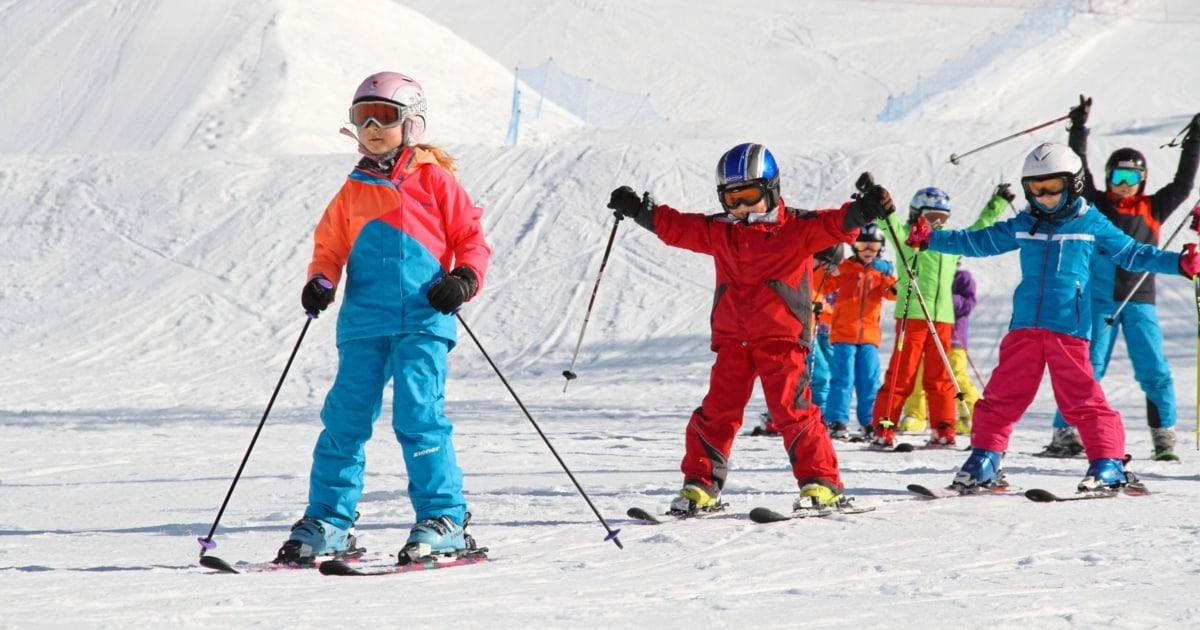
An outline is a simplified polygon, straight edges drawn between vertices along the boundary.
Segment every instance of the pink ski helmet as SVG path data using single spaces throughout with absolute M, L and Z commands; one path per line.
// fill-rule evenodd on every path
M 399 120 L 403 127 L 404 146 L 412 146 L 418 144 L 423 136 L 426 128 L 425 116 L 427 107 L 422 87 L 417 81 L 405 75 L 394 72 L 379 72 L 366 77 L 357 89 L 353 99 L 350 114 L 351 122 L 355 121 L 354 105 L 363 102 L 384 102 L 396 105 L 399 109 Z

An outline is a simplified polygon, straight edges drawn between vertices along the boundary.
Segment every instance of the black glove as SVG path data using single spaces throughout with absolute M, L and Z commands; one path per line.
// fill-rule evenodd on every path
M 649 194 L 645 193 L 640 197 L 630 186 L 623 186 L 612 191 L 607 207 L 614 210 L 614 216 L 619 220 L 625 217 L 636 218 L 647 205 L 651 203 Z
M 874 185 L 861 196 L 857 203 L 861 203 L 864 218 L 869 222 L 873 222 L 878 219 L 891 215 L 895 210 L 895 205 L 888 190 L 880 185 Z
M 317 274 L 303 287 L 301 298 L 302 307 L 307 314 L 314 318 L 318 316 L 319 312 L 324 311 L 333 300 L 336 293 L 335 285 L 323 275 Z
M 1011 183 L 1000 183 L 994 191 L 993 196 L 999 196 L 1006 200 L 1010 204 L 1014 202 L 1017 196 L 1011 190 Z
M 882 217 L 888 216 L 896 210 L 889 192 L 881 186 L 872 184 L 869 188 L 865 186 L 859 188 L 866 191 L 856 195 L 856 199 L 849 204 L 843 224 L 843 229 L 847 231 L 860 228 L 873 222 Z
M 475 295 L 478 287 L 478 279 L 474 272 L 467 266 L 460 266 L 453 270 L 433 284 L 427 293 L 427 300 L 435 309 L 444 314 L 450 314 L 460 307 L 466 301 Z
M 822 302 L 814 302 L 812 305 L 812 312 L 816 315 L 821 315 L 824 310 L 824 306 Z
M 1072 128 L 1081 128 L 1085 125 L 1089 115 L 1092 102 L 1092 98 L 1081 95 L 1079 105 L 1071 108 L 1069 112 L 1069 117 L 1071 122 Z

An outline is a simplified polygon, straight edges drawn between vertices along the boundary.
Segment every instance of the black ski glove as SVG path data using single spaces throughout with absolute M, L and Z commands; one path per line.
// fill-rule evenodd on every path
M 890 194 L 887 189 L 879 185 L 873 185 L 863 193 L 854 201 L 850 203 L 844 223 L 844 227 L 848 230 L 857 228 L 874 222 L 878 219 L 891 215 L 895 210 L 895 206 Z
M 1185 137 L 1185 141 L 1200 141 L 1200 113 L 1197 113 L 1188 126 L 1187 130 L 1187 134 Z
M 1011 183 L 1000 183 L 993 192 L 993 196 L 999 196 L 1001 197 L 1011 204 L 1015 201 L 1016 195 L 1011 190 Z
M 614 216 L 619 220 L 625 217 L 636 219 L 643 210 L 652 207 L 653 203 L 648 193 L 644 193 L 640 197 L 630 186 L 623 186 L 612 191 L 607 208 L 614 210 Z
M 1080 101 L 1078 105 L 1070 109 L 1069 116 L 1072 128 L 1076 129 L 1081 128 L 1085 125 L 1089 115 L 1092 102 L 1092 98 L 1080 95 Z
M 301 298 L 302 307 L 309 316 L 316 318 L 320 312 L 325 310 L 335 297 L 336 291 L 334 284 L 323 275 L 317 274 L 303 287 Z
M 427 298 L 429 302 L 435 309 L 444 314 L 450 314 L 475 295 L 478 287 L 478 280 L 476 275 L 468 266 L 459 266 L 433 284 L 427 293 Z

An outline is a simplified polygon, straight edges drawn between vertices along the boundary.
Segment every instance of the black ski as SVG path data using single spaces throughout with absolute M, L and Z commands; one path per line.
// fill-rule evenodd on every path
M 332 576 L 374 576 L 441 569 L 483 563 L 489 561 L 486 547 L 448 556 L 430 556 L 419 558 L 404 564 L 390 563 L 349 563 L 336 560 L 331 560 L 321 563 L 318 568 L 320 574 Z
M 199 564 L 206 568 L 213 569 L 219 572 L 235 574 L 317 569 L 321 565 L 327 562 L 337 561 L 349 564 L 354 564 L 374 561 L 381 557 L 374 554 L 367 554 L 365 549 L 359 548 L 350 552 L 339 554 L 335 556 L 321 556 L 305 562 L 280 562 L 274 561 L 253 562 L 239 561 L 234 564 L 213 555 L 204 555 L 200 557 Z
M 647 524 L 658 525 L 682 520 L 701 519 L 724 514 L 729 503 L 720 503 L 712 508 L 692 513 L 678 513 L 669 511 L 663 514 L 656 514 L 639 507 L 632 507 L 627 510 L 627 516 Z
M 755 507 L 749 513 L 749 518 L 756 523 L 765 524 L 807 518 L 816 518 L 829 516 L 833 514 L 835 510 L 824 508 L 820 509 L 814 508 L 806 508 L 799 510 L 795 510 L 785 514 L 766 507 Z
M 995 488 L 961 489 L 950 486 L 941 488 L 930 488 L 920 484 L 908 484 L 907 490 L 927 499 L 938 499 L 965 496 L 996 495 L 1006 495 L 1016 493 L 1014 489 L 1006 486 Z
M 1129 496 L 1144 496 L 1154 493 L 1138 482 L 1116 489 L 1102 489 L 1083 491 L 1078 491 L 1069 495 L 1058 495 L 1050 491 L 1036 488 L 1025 491 L 1024 496 L 1032 501 L 1044 503 L 1113 498 L 1123 494 Z
M 765 507 L 757 507 L 751 510 L 749 514 L 750 520 L 756 523 L 764 524 L 809 518 L 819 518 L 839 514 L 850 515 L 859 514 L 873 511 L 877 508 L 870 506 L 861 507 L 849 504 L 836 507 L 823 507 L 819 508 L 811 507 L 796 509 L 789 513 L 784 513 Z
M 1057 459 L 1086 459 L 1086 454 L 1082 451 L 1076 454 L 1060 454 L 1043 451 L 1041 452 L 1034 452 L 1022 453 L 1022 454 L 1035 457 Z
M 905 442 L 900 442 L 891 447 L 886 447 L 872 443 L 868 446 L 866 450 L 877 452 L 908 453 L 914 451 L 916 447 L 913 444 Z

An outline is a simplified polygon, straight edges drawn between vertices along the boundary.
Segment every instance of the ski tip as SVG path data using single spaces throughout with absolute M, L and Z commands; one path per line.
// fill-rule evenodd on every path
M 232 573 L 234 574 L 241 573 L 226 561 L 218 557 L 205 555 L 200 557 L 199 564 L 203 567 L 216 570 L 225 573 Z
M 915 449 L 914 445 L 910 443 L 903 442 L 899 443 L 894 447 L 893 452 L 902 453 L 912 452 Z
M 1054 494 L 1046 490 L 1040 489 L 1030 489 L 1025 491 L 1024 496 L 1029 499 L 1036 502 L 1054 502 L 1058 500 L 1058 497 Z
M 352 575 L 360 575 L 359 571 L 345 562 L 338 560 L 328 560 L 323 562 L 317 567 L 319 572 L 323 575 L 343 576 Z
M 753 522 L 762 524 L 767 523 L 771 523 L 790 520 L 789 516 L 780 513 L 772 509 L 764 507 L 755 507 L 749 513 L 749 517 Z

